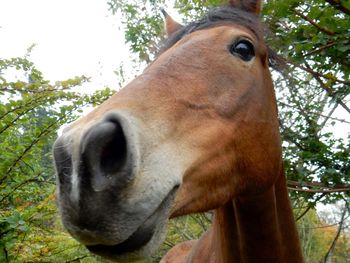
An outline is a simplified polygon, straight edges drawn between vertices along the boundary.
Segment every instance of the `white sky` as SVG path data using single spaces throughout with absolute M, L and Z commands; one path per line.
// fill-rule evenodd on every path
M 33 44 L 37 44 L 30 57 L 38 69 L 43 72 L 44 77 L 52 81 L 62 80 L 76 76 L 84 75 L 91 78 L 92 84 L 87 85 L 86 89 L 96 89 L 105 87 L 118 88 L 117 76 L 113 73 L 119 66 L 122 61 L 127 61 L 129 52 L 125 44 L 123 33 L 119 27 L 118 16 L 112 15 L 108 9 L 107 0 L 0 0 L 0 58 L 22 57 L 26 52 L 27 48 Z

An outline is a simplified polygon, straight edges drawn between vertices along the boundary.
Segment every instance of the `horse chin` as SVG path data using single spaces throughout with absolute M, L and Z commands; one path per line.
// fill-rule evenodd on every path
M 95 245 L 88 245 L 86 246 L 89 251 L 95 254 L 113 261 L 124 262 L 129 262 L 138 261 L 151 256 L 159 247 L 164 240 L 166 235 L 166 228 L 173 202 L 175 198 L 177 187 L 172 190 L 162 202 L 153 214 L 144 221 L 143 223 L 131 236 L 121 243 L 113 245 L 105 245 L 101 244 Z

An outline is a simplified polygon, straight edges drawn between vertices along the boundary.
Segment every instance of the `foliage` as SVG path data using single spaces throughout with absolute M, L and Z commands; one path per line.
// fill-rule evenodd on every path
M 157 43 L 159 43 L 163 25 L 163 19 L 158 15 L 154 15 L 160 8 L 160 4 L 164 3 L 164 1 L 150 1 L 146 3 L 143 1 L 120 1 L 110 1 L 109 6 L 113 12 L 120 11 L 123 18 L 122 23 L 125 29 L 125 38 L 131 49 L 134 53 L 138 54 L 140 60 L 150 63 L 154 57 L 156 50 Z
M 331 221 L 328 217 L 333 213 L 324 213 L 320 216 L 317 214 L 315 209 L 310 209 L 309 212 L 298 221 L 298 228 L 302 243 L 302 246 L 306 262 L 315 263 L 324 262 L 326 253 L 330 251 L 330 257 L 332 262 L 347 262 L 350 244 L 350 235 L 349 231 L 346 231 L 346 227 L 342 228 L 339 236 L 336 241 L 336 245 L 334 248 L 330 249 L 332 244 L 337 236 L 339 219 L 341 217 L 332 218 Z M 346 216 L 347 220 L 344 223 L 349 224 L 348 218 L 350 215 L 347 211 Z M 338 208 L 338 211 L 345 208 Z
M 281 120 L 281 128 L 284 141 L 284 156 L 288 179 L 299 182 L 308 183 L 316 181 L 329 188 L 347 187 L 350 183 L 350 157 L 349 118 L 350 110 L 348 104 L 350 89 L 349 75 L 350 71 L 350 44 L 349 39 L 350 35 L 349 2 L 343 1 L 339 5 L 335 5 L 334 1 L 314 0 L 305 2 L 301 1 L 291 0 L 287 1 L 270 1 L 264 10 L 266 24 L 269 25 L 274 34 L 273 41 L 269 42 L 287 59 L 288 67 L 280 76 L 276 77 L 275 86 L 277 91 Z M 348 192 L 336 192 L 328 193 L 322 197 L 322 202 L 332 202 L 344 198 L 349 198 Z M 313 206 L 323 192 L 318 193 L 310 192 L 293 192 L 294 195 L 303 195 Z M 333 127 L 344 130 L 344 135 L 336 137 L 332 132 Z M 338 7 L 342 6 L 344 10 Z
M 72 89 L 89 80 L 85 77 L 78 77 L 58 82 L 53 85 L 43 78 L 42 73 L 27 58 L 0 59 L 0 144 L 1 148 L 0 163 L 0 262 L 15 261 L 22 262 L 46 260 L 50 255 L 59 254 L 72 247 L 76 247 L 78 245 L 59 229 L 55 227 L 57 223 L 57 212 L 54 195 L 55 183 L 51 152 L 51 147 L 60 126 L 74 120 L 85 106 L 99 104 L 113 93 L 108 89 L 99 91 L 92 95 L 82 95 Z M 84 255 L 85 251 L 78 253 L 78 251 L 71 257 Z M 11 80 L 14 75 L 20 76 Z M 61 245 L 57 245 L 59 239 Z
M 159 262 L 166 252 L 175 245 L 187 240 L 194 240 L 199 238 L 209 227 L 211 223 L 212 215 L 211 211 L 206 213 L 190 215 L 170 220 L 167 231 L 168 231 L 166 240 L 165 241 L 158 251 L 158 252 L 153 258 L 153 262 Z

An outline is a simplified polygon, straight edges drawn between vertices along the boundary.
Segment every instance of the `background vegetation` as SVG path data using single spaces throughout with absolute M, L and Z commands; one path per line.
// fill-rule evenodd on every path
M 311 0 L 307 1 L 279 0 L 268 2 L 264 7 L 262 17 L 269 29 L 266 33 L 269 45 L 283 57 L 288 66 L 273 72 L 278 100 L 285 164 L 291 196 L 307 262 L 350 262 L 349 204 L 350 178 L 350 111 L 349 107 L 350 79 L 350 2 L 339 0 Z M 89 80 L 83 76 L 50 84 L 27 57 L 21 58 L 0 58 L 0 250 L 0 262 L 27 262 L 31 261 L 60 262 L 102 262 L 102 259 L 94 257 L 64 232 L 58 219 L 54 193 L 55 182 L 50 149 L 60 126 L 77 118 L 86 105 L 98 105 L 113 93 L 107 88 L 90 95 L 78 94 L 76 87 Z M 163 37 L 163 25 L 160 9 L 172 4 L 185 22 L 198 18 L 210 7 L 222 4 L 221 0 L 201 1 L 160 1 L 132 0 L 128 1 L 108 0 L 111 13 L 121 13 L 126 40 L 134 59 L 135 67 L 139 68 L 153 60 Z M 170 226 L 167 240 L 152 261 L 157 262 L 163 253 L 175 244 L 184 240 L 197 238 L 210 224 L 211 214 L 207 213 L 173 220 Z M 335 204 L 331 211 L 319 213 L 315 210 L 316 204 Z M 121 83 L 133 76 L 126 69 L 120 68 L 115 72 L 120 75 Z M 9 71 L 16 71 L 17 78 L 9 77 Z

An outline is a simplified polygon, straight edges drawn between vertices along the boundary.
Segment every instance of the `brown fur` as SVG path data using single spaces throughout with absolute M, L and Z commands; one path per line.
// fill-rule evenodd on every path
M 170 161 L 169 167 L 175 167 L 182 171 L 181 184 L 173 186 L 177 191 L 170 218 L 214 209 L 213 226 L 198 241 L 188 241 L 171 249 L 162 260 L 162 263 L 194 262 L 227 263 L 252 263 L 256 262 L 277 263 L 302 263 L 303 259 L 289 199 L 282 164 L 280 139 L 275 96 L 269 69 L 269 50 L 263 41 L 259 24 L 246 26 L 251 21 L 255 21 L 260 2 L 249 1 L 239 5 L 245 10 L 237 12 L 233 9 L 212 11 L 210 22 L 199 23 L 196 27 L 184 27 L 174 33 L 157 59 L 138 77 L 123 89 L 86 116 L 71 125 L 56 145 L 56 161 L 59 167 L 59 159 L 70 155 L 79 160 L 79 150 L 72 151 L 65 147 L 68 142 L 80 148 L 85 134 L 97 123 L 106 122 L 105 116 L 112 112 L 126 113 L 135 122 L 139 136 L 140 164 L 138 171 L 150 171 L 159 160 Z M 76 168 L 84 180 L 79 203 L 81 211 L 77 212 L 64 183 L 69 184 L 69 180 L 61 180 L 60 191 L 60 203 L 65 224 L 76 237 L 85 244 L 92 246 L 91 250 L 111 258 L 122 250 L 118 244 L 130 236 L 128 232 L 122 235 L 124 226 L 131 222 L 118 214 L 124 212 L 123 201 L 132 202 L 138 189 L 144 183 L 145 173 L 133 174 L 125 181 L 117 194 L 110 185 L 104 186 L 106 194 L 101 190 L 94 190 L 89 181 L 89 177 L 94 176 L 83 159 Z M 244 61 L 237 55 L 230 53 L 230 46 L 241 39 L 247 39 L 254 45 L 255 57 L 250 61 Z M 227 19 L 219 20 L 217 15 L 224 13 L 224 17 L 245 17 L 241 20 L 231 21 Z M 150 166 L 145 160 L 156 154 L 159 149 L 163 149 Z M 105 224 L 115 222 L 114 217 L 125 225 L 111 227 Z M 140 200 L 136 205 L 143 209 L 146 205 Z M 115 233 L 121 241 L 114 241 L 114 228 L 118 229 Z M 87 217 L 82 208 L 86 209 L 93 217 Z M 140 197 L 148 195 L 144 189 Z M 141 223 L 148 218 L 137 218 Z M 246 17 L 247 11 L 255 13 Z M 142 217 L 136 210 L 131 212 Z M 163 181 L 169 178 L 156 178 Z M 114 252 L 110 245 L 116 246 Z M 149 191 L 158 191 L 154 187 Z M 67 176 L 65 171 L 61 176 Z M 152 213 L 146 210 L 142 213 Z

